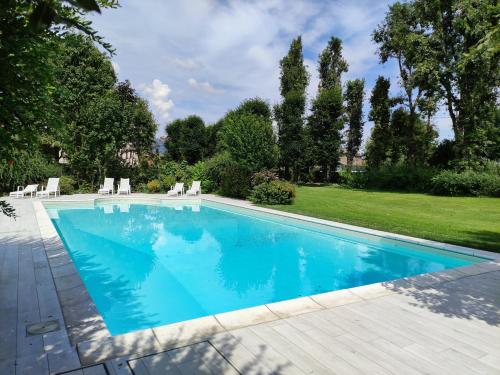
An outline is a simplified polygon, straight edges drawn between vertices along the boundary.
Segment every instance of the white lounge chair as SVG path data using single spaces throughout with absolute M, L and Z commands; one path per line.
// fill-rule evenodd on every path
M 186 195 L 196 195 L 194 196 L 201 194 L 201 182 L 199 181 L 193 181 L 191 187 L 186 193 Z
M 104 185 L 101 185 L 100 189 L 98 190 L 98 194 L 113 194 L 114 190 L 114 178 L 105 178 L 104 183 Z
M 30 194 L 30 197 L 33 197 L 33 194 L 36 194 L 38 186 L 38 184 L 34 184 L 30 185 L 27 185 L 24 189 L 22 186 L 18 186 L 16 191 L 10 193 L 9 196 L 15 198 L 24 198 L 25 195 Z
M 54 194 L 54 198 L 58 195 L 60 195 L 59 182 L 59 178 L 49 178 L 46 187 L 40 191 L 39 190 L 36 194 L 37 197 L 41 197 L 41 198 L 45 197 L 50 198 L 50 194 Z
M 169 191 L 167 192 L 167 196 L 178 196 L 183 194 L 184 190 L 184 183 L 176 183 L 174 187 Z
M 130 179 L 128 178 L 121 178 L 120 183 L 117 190 L 117 194 L 125 193 L 126 194 L 131 194 Z

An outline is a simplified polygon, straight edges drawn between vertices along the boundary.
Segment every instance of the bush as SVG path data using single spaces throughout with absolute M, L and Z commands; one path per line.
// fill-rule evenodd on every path
M 340 172 L 340 184 L 354 188 L 366 188 L 405 191 L 426 192 L 430 191 L 432 178 L 437 174 L 437 170 L 431 168 L 399 166 L 383 166 L 377 169 L 370 169 L 363 172 L 352 173 L 348 171 L 344 171 Z
M 161 178 L 160 190 L 163 192 L 169 191 L 172 186 L 177 182 L 175 176 L 170 175 L 166 175 Z
M 50 177 L 58 177 L 61 173 L 61 167 L 58 165 L 47 161 L 45 157 L 40 152 L 36 151 L 32 153 L 18 152 L 12 155 L 11 160 L 0 160 L 0 192 L 6 192 L 14 190 L 19 186 L 24 186 L 28 184 L 38 183 L 40 185 Z
M 277 204 L 291 204 L 295 196 L 295 187 L 290 183 L 285 181 L 279 180 L 272 180 L 274 181 L 266 182 L 262 183 L 254 187 L 250 196 L 250 200 L 255 203 L 262 204 L 268 204 L 272 205 Z
M 445 195 L 449 196 L 466 195 L 481 196 L 479 195 L 492 196 L 500 196 L 500 175 L 481 172 L 467 171 L 459 173 L 452 171 L 444 171 L 432 178 L 432 184 L 431 193 L 438 195 Z
M 360 172 L 352 172 L 348 169 L 344 169 L 339 172 L 339 184 L 345 186 L 353 188 L 361 189 L 367 187 L 368 183 L 367 182 L 367 175 L 366 171 Z
M 96 191 L 95 187 L 91 184 L 87 182 L 84 182 L 80 184 L 76 190 L 77 193 L 83 193 L 81 194 L 91 193 L 95 193 Z
M 259 172 L 257 172 L 252 175 L 251 182 L 252 187 L 254 187 L 260 185 L 260 184 L 269 182 L 274 181 L 279 179 L 276 173 L 270 170 L 263 170 Z
M 152 180 L 147 183 L 147 191 L 151 193 L 156 193 L 160 191 L 160 189 L 161 185 L 159 180 L 155 179 L 156 180 Z
M 193 165 L 188 167 L 188 172 L 190 176 L 190 180 L 188 182 L 190 186 L 191 182 L 196 180 L 201 181 L 201 190 L 206 193 L 215 191 L 217 189 L 217 185 L 211 178 L 209 174 L 208 167 L 208 162 L 200 161 Z
M 75 190 L 76 182 L 72 177 L 68 176 L 61 176 L 59 181 L 60 193 L 66 195 L 73 194 Z

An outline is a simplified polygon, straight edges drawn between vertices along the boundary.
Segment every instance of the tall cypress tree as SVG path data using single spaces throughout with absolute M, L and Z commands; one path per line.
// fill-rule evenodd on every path
M 281 104 L 275 106 L 274 111 L 274 116 L 278 126 L 278 143 L 280 151 L 280 165 L 283 170 L 284 177 L 288 179 L 297 180 L 300 167 L 300 160 L 304 146 L 303 132 L 304 116 L 306 101 L 306 88 L 308 84 L 309 78 L 303 59 L 301 36 L 292 41 L 288 54 L 280 61 L 281 73 L 281 81 L 280 90 L 283 100 Z
M 372 130 L 371 137 L 367 146 L 366 154 L 368 165 L 375 169 L 385 162 L 389 155 L 391 147 L 392 139 L 390 126 L 391 114 L 391 101 L 389 97 L 390 80 L 383 77 L 379 76 L 373 89 L 370 100 L 371 108 L 369 115 L 369 120 L 374 122 L 374 126 Z
M 312 104 L 312 112 L 308 122 L 308 131 L 312 149 L 313 160 L 315 164 L 322 167 L 323 174 L 326 180 L 330 180 L 338 164 L 340 155 L 340 148 L 342 139 L 341 132 L 344 126 L 343 119 L 343 101 L 341 81 L 341 77 L 342 73 L 347 71 L 348 66 L 342 55 L 342 41 L 338 38 L 332 37 L 327 46 L 319 56 L 319 76 L 320 80 L 318 93 Z
M 362 111 L 364 92 L 364 79 L 355 79 L 347 82 L 347 88 L 345 97 L 346 103 L 346 110 L 348 118 L 348 122 L 349 126 L 347 134 L 347 163 L 349 167 L 351 167 L 354 159 L 359 150 L 362 141 L 363 127 L 363 123 L 362 119 L 363 115 Z

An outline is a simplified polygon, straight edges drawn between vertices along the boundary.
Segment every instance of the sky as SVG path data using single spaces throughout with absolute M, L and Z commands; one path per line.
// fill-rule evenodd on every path
M 391 79 L 391 90 L 394 95 L 399 93 L 397 65 L 393 62 L 380 65 L 375 44 L 371 40 L 372 31 L 383 19 L 391 0 L 218 0 L 193 0 L 185 1 L 163 0 L 122 0 L 120 9 L 105 9 L 102 14 L 92 16 L 93 25 L 117 51 L 111 59 L 119 80 L 129 79 L 139 94 L 147 100 L 159 125 L 158 135 L 165 135 L 165 126 L 173 120 L 193 114 L 200 115 L 208 125 L 213 123 L 246 98 L 261 97 L 272 105 L 279 102 L 279 61 L 286 53 L 293 38 L 302 35 L 305 63 L 310 73 L 308 100 L 314 98 L 318 85 L 317 62 L 319 53 L 323 50 L 332 35 L 343 39 L 343 54 L 349 65 L 349 71 L 343 76 L 343 80 L 365 78 L 365 139 L 369 136 L 372 125 L 367 119 L 369 95 L 377 77 L 383 75 Z M 442 111 L 436 117 L 435 122 L 441 138 L 452 138 L 450 120 Z

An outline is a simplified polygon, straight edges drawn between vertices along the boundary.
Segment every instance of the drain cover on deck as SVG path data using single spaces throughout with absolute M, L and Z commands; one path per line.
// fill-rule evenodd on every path
M 27 335 L 30 336 L 43 334 L 59 330 L 59 321 L 57 320 L 49 320 L 51 321 L 46 321 L 38 323 L 32 324 L 27 325 L 26 328 Z

